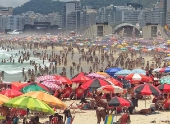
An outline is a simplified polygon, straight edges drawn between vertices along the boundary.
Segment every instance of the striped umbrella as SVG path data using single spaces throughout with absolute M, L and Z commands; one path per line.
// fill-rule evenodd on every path
M 165 92 L 169 92 L 170 90 L 170 84 L 162 84 L 157 87 L 160 91 Z
M 126 80 L 137 81 L 149 82 L 150 81 L 149 77 L 146 76 L 141 74 L 133 73 L 134 74 L 130 74 L 125 77 Z
M 145 95 L 157 95 L 161 94 L 160 90 L 156 87 L 150 84 L 143 84 L 136 86 L 134 89 L 135 93 Z
M 114 107 L 123 106 L 128 106 L 126 107 L 130 106 L 130 102 L 127 100 L 123 98 L 115 96 L 116 97 L 114 97 L 109 101 L 108 105 L 111 106 L 116 106 Z
M 99 88 L 99 87 L 107 85 L 111 85 L 111 83 L 105 80 L 101 79 L 92 79 L 88 81 L 81 86 L 83 89 L 89 89 L 87 88 L 95 89 Z
M 45 82 L 40 83 L 47 87 L 53 90 L 57 90 L 62 88 L 56 84 L 52 82 L 47 81 L 43 81 Z
M 97 89 L 99 91 L 101 91 L 105 93 L 111 93 L 109 92 L 116 93 L 123 93 L 123 89 L 121 87 L 113 85 L 106 85 L 104 86 L 103 86 Z
M 16 97 L 8 101 L 4 104 L 2 105 L 12 108 L 16 108 L 27 109 L 27 108 L 31 110 L 44 112 L 53 114 L 55 113 L 53 109 L 48 106 L 47 104 L 35 98 L 23 96 L 18 96 L 20 97 Z

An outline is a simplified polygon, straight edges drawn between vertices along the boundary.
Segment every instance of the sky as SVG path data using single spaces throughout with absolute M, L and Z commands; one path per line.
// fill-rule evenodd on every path
M 30 1 L 28 0 L 0 0 L 0 6 L 9 7 L 16 7 L 21 5 L 24 4 L 24 3 Z M 63 1 L 72 1 L 70 0 L 60 0 Z

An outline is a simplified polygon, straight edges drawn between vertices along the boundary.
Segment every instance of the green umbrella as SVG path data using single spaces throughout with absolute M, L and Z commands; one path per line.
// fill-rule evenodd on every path
M 40 111 L 42 112 L 54 114 L 55 113 L 53 109 L 51 108 L 45 103 L 35 98 L 23 96 L 18 96 L 20 97 L 16 97 L 10 100 L 4 104 L 2 105 L 13 108 L 18 108 L 25 109 L 27 108 L 31 110 Z
M 121 48 L 122 51 L 127 51 L 127 48 Z
M 21 90 L 21 92 L 26 93 L 33 91 L 43 91 L 48 92 L 46 90 L 41 87 L 37 85 L 30 85 L 23 87 Z
M 165 76 L 161 78 L 160 81 L 161 84 L 170 84 L 170 76 Z

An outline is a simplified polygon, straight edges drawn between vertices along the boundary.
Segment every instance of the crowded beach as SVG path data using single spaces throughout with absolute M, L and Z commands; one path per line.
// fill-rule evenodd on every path
M 148 123 L 166 124 L 170 123 L 170 99 L 169 95 L 170 91 L 170 48 L 169 50 L 170 41 L 164 38 L 148 39 L 139 38 L 134 39 L 130 38 L 119 38 L 113 35 L 102 38 L 97 37 L 93 39 L 82 38 L 81 36 L 70 36 L 67 34 L 61 34 L 56 36 L 48 35 L 2 37 L 0 41 L 1 50 L 11 54 L 9 56 L 1 59 L 0 76 L 1 76 L 0 87 L 0 123 L 5 124 L 91 124 L 137 124 Z M 20 73 L 12 76 L 15 80 L 9 81 L 9 77 L 6 72 L 11 70 L 1 67 L 5 65 L 16 67 Z

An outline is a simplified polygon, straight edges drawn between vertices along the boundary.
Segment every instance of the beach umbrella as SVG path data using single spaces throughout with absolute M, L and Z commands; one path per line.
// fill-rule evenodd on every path
M 26 93 L 32 91 L 42 91 L 49 92 L 49 91 L 44 85 L 35 83 L 32 83 L 24 87 L 20 90 L 21 92 Z M 43 86 L 43 87 L 42 88 L 42 86 Z M 44 87 L 45 87 L 45 88 L 44 89 Z
M 133 73 L 134 74 L 130 74 L 125 77 L 126 80 L 137 81 L 138 81 L 141 82 L 139 81 L 145 82 L 149 82 L 150 79 L 148 79 L 150 78 L 146 76 L 141 74 Z
M 163 59 L 165 60 L 170 60 L 170 57 L 166 57 L 166 58 Z
M 54 96 L 51 95 L 45 92 L 41 91 L 31 91 L 33 92 L 28 92 L 28 93 L 21 95 L 23 96 L 32 97 L 42 101 L 51 106 L 59 108 L 66 108 L 66 104 L 59 99 Z
M 111 85 L 111 83 L 105 80 L 101 79 L 92 79 L 88 81 L 81 86 L 83 89 L 89 89 L 87 88 L 95 89 L 99 88 L 99 87 L 107 85 Z
M 133 68 L 132 73 L 136 73 L 144 75 L 146 75 L 146 71 L 141 69 L 134 69 Z
M 129 107 L 130 106 L 130 102 L 127 100 L 123 98 L 115 96 L 116 97 L 114 97 L 109 101 L 108 105 L 111 106 L 116 107 L 121 106 L 125 107 L 123 106 Z
M 165 92 L 169 92 L 170 90 L 170 84 L 162 84 L 157 87 L 160 91 Z
M 105 72 L 112 76 L 114 76 L 115 73 L 123 69 L 119 68 L 107 68 L 109 69 L 105 70 Z
M 134 88 L 134 92 L 138 94 L 147 95 L 160 95 L 161 93 L 159 89 L 151 84 L 143 84 L 139 85 Z
M 104 72 L 94 72 L 97 74 L 101 75 L 105 77 L 109 77 L 111 76 Z
M 103 86 L 97 89 L 99 91 L 101 91 L 105 93 L 123 93 L 123 89 L 121 87 L 113 85 L 107 85 Z
M 41 84 L 47 87 L 52 90 L 56 90 L 61 89 L 61 87 L 54 83 L 53 82 L 43 81 Z
M 74 76 L 71 80 L 72 82 L 79 83 L 84 82 L 82 83 L 89 81 L 87 80 L 91 80 L 87 77 L 86 77 L 84 73 L 82 72 Z
M 11 99 L 2 105 L 12 108 L 16 108 L 27 109 L 27 108 L 31 110 L 43 112 L 48 113 L 54 114 L 55 113 L 53 109 L 51 108 L 45 103 L 35 98 L 23 96 L 18 96 L 20 97 L 16 97 L 12 99 Z
M 21 89 L 30 85 L 36 85 L 46 90 L 47 91 L 49 91 L 48 88 L 40 83 L 28 83 L 21 85 L 19 88 L 20 91 Z
M 36 82 L 39 82 L 47 80 L 55 79 L 55 76 L 50 75 L 46 75 L 44 76 L 39 76 L 36 80 Z
M 160 81 L 161 84 L 170 84 L 170 76 L 165 76 L 161 78 Z
M 3 105 L 1 104 L 8 102 L 6 101 L 10 100 L 7 96 L 0 94 L 0 105 Z
M 157 68 L 152 71 L 153 72 L 158 72 L 163 68 Z
M 19 87 L 23 85 L 22 83 L 18 82 L 11 82 L 11 88 L 17 90 L 19 90 Z
M 139 85 L 134 88 L 134 92 L 137 94 L 148 95 L 156 95 L 157 96 L 161 94 L 160 90 L 156 87 L 151 84 L 143 84 Z M 145 109 L 146 107 L 146 99 L 145 101 Z
M 163 72 L 166 73 L 170 72 L 170 67 L 166 67 L 161 69 L 160 68 L 159 72 Z
M 108 79 L 104 79 L 113 85 L 122 87 L 122 83 L 116 79 L 114 78 L 106 78 Z
M 58 75 L 53 75 L 56 77 L 54 78 L 60 81 L 64 84 L 70 84 L 68 85 L 72 84 L 72 81 L 66 77 L 65 77 Z
M 87 75 L 87 77 L 94 78 L 98 78 L 105 79 L 106 77 L 96 73 L 91 73 Z
M 15 98 L 14 97 L 22 95 L 23 93 L 17 90 L 11 89 L 7 89 L 0 92 L 0 94 L 1 94 L 11 98 Z
M 126 70 L 121 70 L 115 73 L 115 76 L 125 76 L 132 73 L 132 72 L 133 71 L 129 70 L 124 69 Z
M 121 48 L 122 51 L 127 51 L 129 49 L 125 48 Z

